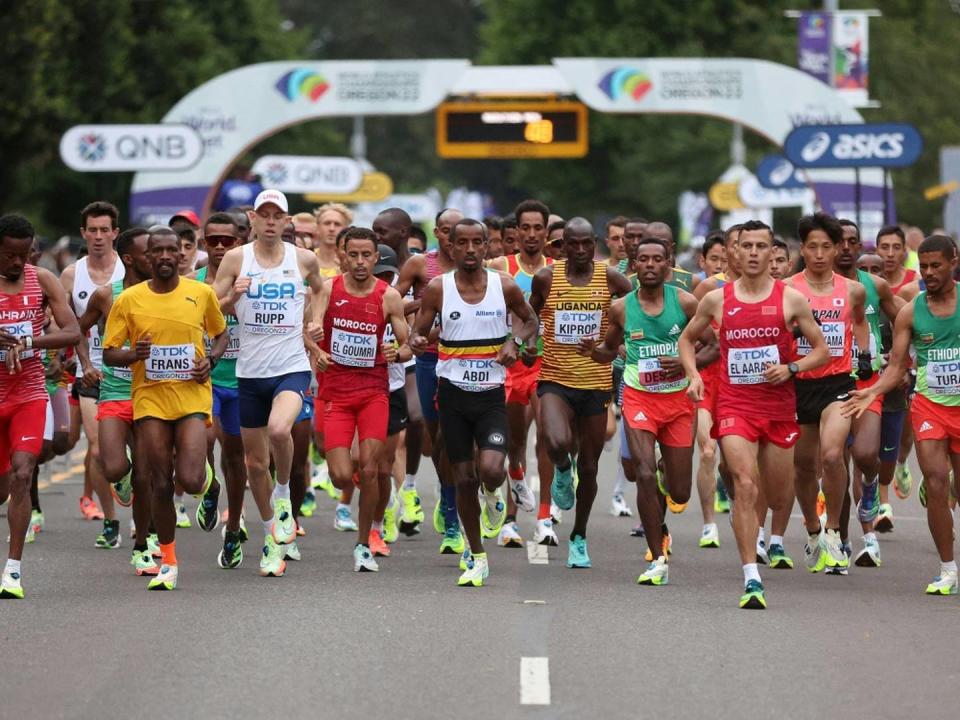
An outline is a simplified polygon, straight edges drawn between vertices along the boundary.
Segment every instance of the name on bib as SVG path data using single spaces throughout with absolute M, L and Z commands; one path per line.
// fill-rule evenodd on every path
M 846 323 L 842 321 L 825 321 L 820 324 L 821 331 L 823 334 L 831 357 L 843 357 L 845 348 L 845 329 Z M 798 354 L 804 356 L 809 354 L 812 350 L 810 343 L 805 337 L 800 337 L 797 343 L 797 350 Z
M 353 367 L 374 367 L 378 348 L 378 340 L 376 335 L 349 331 L 337 328 L 332 328 L 330 346 L 332 359 L 338 364 Z
M 166 345 L 152 345 L 150 349 L 150 356 L 144 361 L 146 379 L 150 381 L 179 380 L 192 380 L 192 372 L 196 355 L 196 347 L 191 343 L 186 344 Z
M 554 321 L 554 339 L 557 344 L 568 345 L 578 345 L 583 338 L 590 338 L 599 339 L 603 312 L 601 308 L 591 309 L 564 309 L 559 305 L 555 312 Z
M 779 348 L 775 345 L 748 348 L 729 348 L 727 356 L 727 370 L 730 383 L 734 385 L 751 385 L 765 383 L 764 372 L 770 364 L 780 364 Z

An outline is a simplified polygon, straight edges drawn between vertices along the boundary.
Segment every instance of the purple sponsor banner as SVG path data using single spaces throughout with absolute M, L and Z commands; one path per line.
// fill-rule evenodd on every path
M 830 14 L 822 12 L 803 12 L 798 20 L 798 68 L 826 84 L 830 83 L 831 23 Z
M 202 216 L 205 201 L 210 190 L 210 186 L 196 186 L 192 187 L 181 187 L 150 191 L 132 192 L 130 199 L 130 210 L 129 214 L 132 222 L 146 225 L 158 223 L 166 224 L 175 213 L 181 210 L 190 209 Z

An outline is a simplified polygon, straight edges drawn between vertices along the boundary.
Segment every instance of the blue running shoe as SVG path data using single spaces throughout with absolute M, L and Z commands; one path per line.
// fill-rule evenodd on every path
M 554 503 L 562 510 L 569 510 L 573 507 L 575 499 L 575 495 L 572 470 L 572 466 L 565 471 L 561 471 L 555 467 L 554 472 L 554 476 L 551 485 L 551 496 Z
M 880 508 L 879 491 L 879 482 L 875 479 L 873 483 L 869 484 L 861 483 L 862 495 L 857 507 L 858 513 L 858 518 L 861 523 L 873 523 L 879 515 Z
M 587 551 L 587 542 L 585 538 L 579 535 L 575 535 L 569 542 L 567 568 L 591 568 L 592 564 Z

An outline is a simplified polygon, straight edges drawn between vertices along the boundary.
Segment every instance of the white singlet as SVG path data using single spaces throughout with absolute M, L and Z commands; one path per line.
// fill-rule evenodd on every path
M 96 284 L 90 276 L 88 269 L 88 257 L 84 256 L 76 261 L 75 268 L 74 282 L 71 297 L 75 312 L 78 318 L 83 315 L 87 307 L 90 297 L 101 285 Z M 98 325 L 94 324 L 88 332 L 89 357 L 94 368 L 101 371 L 103 364 L 102 359 L 103 355 L 102 342 Z M 125 279 L 125 268 L 119 256 L 117 256 L 111 277 L 102 285 L 107 285 Z

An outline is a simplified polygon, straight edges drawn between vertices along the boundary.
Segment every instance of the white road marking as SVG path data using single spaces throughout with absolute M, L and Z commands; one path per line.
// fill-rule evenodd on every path
M 528 560 L 530 564 L 549 564 L 548 547 L 529 541 L 527 543 L 527 550 Z
M 547 657 L 522 657 L 520 667 L 521 704 L 528 705 L 551 705 L 551 696 L 549 674 L 549 661 Z

